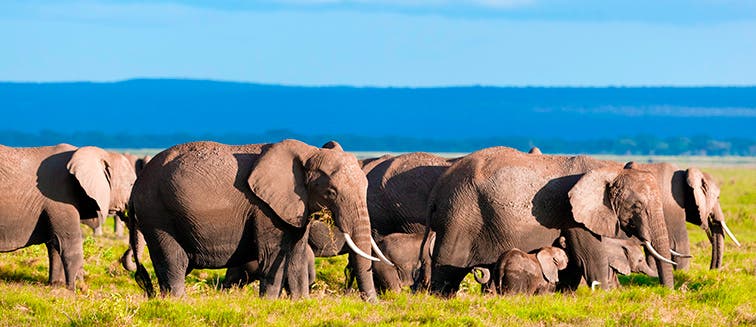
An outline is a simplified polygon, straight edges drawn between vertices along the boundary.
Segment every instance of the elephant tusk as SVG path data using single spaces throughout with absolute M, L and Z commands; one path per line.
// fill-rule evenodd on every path
M 693 256 L 689 254 L 683 254 L 670 249 L 671 254 L 674 256 L 680 257 L 683 258 L 692 258 Z
M 727 234 L 733 241 L 739 248 L 741 246 L 740 242 L 736 239 L 734 235 L 727 226 L 723 219 L 721 222 L 722 227 Z
M 357 247 L 355 243 L 353 241 L 349 234 L 345 233 L 344 234 L 345 242 L 347 243 L 351 250 L 355 252 L 357 255 L 361 256 L 366 259 L 373 261 L 380 261 L 380 259 L 374 257 L 366 253 Z
M 594 281 L 593 280 L 591 284 L 590 288 L 591 286 L 591 291 L 595 291 L 595 289 L 596 287 L 601 285 L 601 283 L 595 280 Z
M 654 257 L 663 262 L 670 264 L 674 266 L 676 265 L 676 263 L 670 260 L 665 258 L 656 251 L 653 247 L 649 241 L 645 241 L 644 244 Z
M 381 260 L 382 261 L 390 266 L 394 266 L 394 265 L 382 252 L 375 241 L 371 235 L 370 241 L 371 239 L 371 245 L 373 250 L 376 254 Z

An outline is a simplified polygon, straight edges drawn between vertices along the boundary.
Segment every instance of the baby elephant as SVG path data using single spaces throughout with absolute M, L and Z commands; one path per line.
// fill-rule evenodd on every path
M 558 271 L 567 267 L 568 257 L 564 250 L 556 247 L 545 247 L 528 254 L 516 248 L 503 253 L 497 262 L 492 276 L 487 269 L 478 267 L 474 268 L 474 274 L 476 281 L 482 284 L 488 283 L 489 279 L 493 276 L 493 282 L 496 292 L 500 294 L 516 293 L 533 294 L 540 294 L 554 291 L 558 280 Z

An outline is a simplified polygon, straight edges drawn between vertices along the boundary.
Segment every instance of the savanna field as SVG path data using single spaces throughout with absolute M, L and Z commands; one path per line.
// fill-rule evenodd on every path
M 582 326 L 673 325 L 715 326 L 756 325 L 756 167 L 724 164 L 696 164 L 716 178 L 722 190 L 720 199 L 728 224 L 743 245 L 739 248 L 726 237 L 723 269 L 709 270 L 711 247 L 704 232 L 698 226 L 688 225 L 693 259 L 689 271 L 675 271 L 675 291 L 658 286 L 658 280 L 644 275 L 619 276 L 624 287 L 610 291 L 592 290 L 582 285 L 576 293 L 502 297 L 481 295 L 479 286 L 469 275 L 456 299 L 444 300 L 425 294 L 411 294 L 409 290 L 396 294 L 383 294 L 377 304 L 365 303 L 355 292 L 347 293 L 343 290 L 346 256 L 316 259 L 317 280 L 308 300 L 265 300 L 258 298 L 257 282 L 242 289 L 220 290 L 225 270 L 195 270 L 186 279 L 187 297 L 175 299 L 147 299 L 134 280 L 133 275 L 122 268 L 119 259 L 127 247 L 126 238 L 116 238 L 112 228 L 113 220 L 108 220 L 103 237 L 93 237 L 91 229 L 84 226 L 85 286 L 74 293 L 46 285 L 48 264 L 44 244 L 8 253 L 0 253 L 0 326 L 34 326 L 57 325 L 137 326 L 270 325 L 278 326 L 343 325 L 441 325 L 487 326 L 508 325 L 578 325 Z M 149 259 L 145 264 L 156 281 Z

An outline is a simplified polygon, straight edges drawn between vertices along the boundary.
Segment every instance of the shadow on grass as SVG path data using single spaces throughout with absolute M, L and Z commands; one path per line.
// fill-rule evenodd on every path
M 34 284 L 38 284 L 42 286 L 47 285 L 47 276 L 43 276 L 30 272 L 26 271 L 10 270 L 0 270 L 0 280 L 11 283 Z
M 659 286 L 659 279 L 655 277 L 651 277 L 647 275 L 641 274 L 632 274 L 628 275 L 618 275 L 618 278 L 621 285 L 626 286 Z

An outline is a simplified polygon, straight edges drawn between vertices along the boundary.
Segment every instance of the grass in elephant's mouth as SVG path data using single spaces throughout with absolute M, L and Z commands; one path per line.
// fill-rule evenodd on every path
M 475 326 L 508 325 L 699 325 L 756 325 L 756 204 L 756 169 L 708 169 L 722 184 L 721 201 L 731 227 L 744 246 L 737 248 L 727 239 L 723 268 L 718 271 L 708 270 L 710 247 L 705 235 L 698 227 L 689 226 L 693 258 L 689 271 L 675 271 L 676 291 L 660 288 L 656 279 L 638 275 L 622 277 L 623 289 L 591 292 L 586 286 L 571 294 L 499 297 L 481 295 L 477 283 L 470 277 L 463 283 L 461 292 L 455 299 L 443 300 L 424 294 L 413 295 L 408 292 L 382 295 L 378 304 L 366 304 L 355 292 L 343 294 L 345 256 L 317 259 L 317 279 L 310 298 L 296 301 L 258 299 L 258 284 L 224 291 L 219 289 L 224 270 L 196 270 L 187 277 L 187 296 L 179 299 L 145 299 L 133 279 L 132 274 L 122 269 L 117 261 L 127 244 L 107 230 L 104 237 L 92 238 L 90 229 L 84 228 L 88 236 L 84 244 L 87 290 L 74 293 L 46 286 L 47 262 L 45 247 L 40 245 L 0 255 L 0 326 L 39 325 L 95 325 L 103 326 L 144 325 L 374 325 L 468 325 Z

